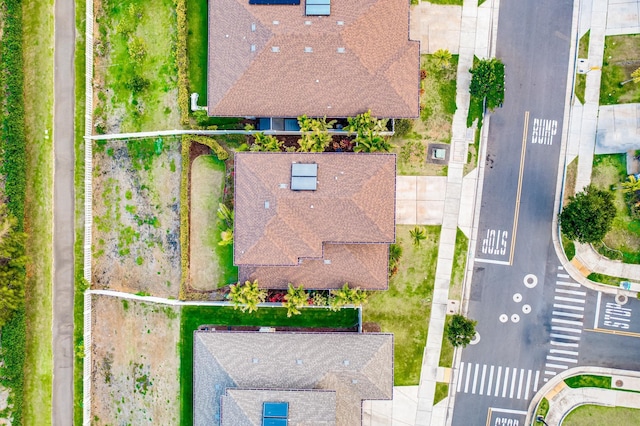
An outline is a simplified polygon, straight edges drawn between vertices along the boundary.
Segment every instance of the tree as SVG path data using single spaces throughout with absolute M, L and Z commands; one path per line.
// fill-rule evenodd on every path
M 6 205 L 0 205 L 0 328 L 11 318 L 15 310 L 19 308 L 23 302 L 24 298 L 25 272 L 26 259 L 25 250 L 26 234 L 16 230 L 17 220 L 8 214 Z
M 559 217 L 562 233 L 571 240 L 576 240 L 581 243 L 593 243 L 600 242 L 610 229 L 613 221 L 616 215 L 616 210 L 613 200 L 613 195 L 610 191 L 601 190 L 592 185 L 590 185 L 581 192 L 571 197 L 569 202 L 563 209 Z
M 331 310 L 336 311 L 347 305 L 361 306 L 367 302 L 367 294 L 358 287 L 350 288 L 348 283 L 345 283 L 342 288 L 330 291 L 331 297 L 329 303 Z
M 450 68 L 451 64 L 452 55 L 450 51 L 446 49 L 439 49 L 434 52 L 432 56 L 434 63 L 436 67 L 443 70 Z
M 640 83 L 640 67 L 631 73 L 631 78 L 620 83 L 620 86 L 622 86 L 632 81 L 635 83 Z
M 488 109 L 493 111 L 496 107 L 501 106 L 504 100 L 504 64 L 496 58 L 480 60 L 470 71 L 472 78 L 470 86 L 470 95 L 480 100 L 484 100 Z
M 623 192 L 626 193 L 635 193 L 636 191 L 640 191 L 640 180 L 635 177 L 637 176 L 633 175 L 629 175 L 628 180 L 622 183 L 621 186 Z
M 446 324 L 445 331 L 446 336 L 450 343 L 455 347 L 466 347 L 476 335 L 475 327 L 478 323 L 459 314 L 454 314 Z
M 424 228 L 416 226 L 414 229 L 410 230 L 410 235 L 415 246 L 419 246 L 421 242 L 421 241 L 426 239 L 426 233 Z
M 297 315 L 301 314 L 300 309 L 307 305 L 309 297 L 301 284 L 296 288 L 289 282 L 287 294 L 284 297 L 283 306 L 287 308 L 287 317 L 291 317 L 293 315 Z
M 258 281 L 256 280 L 252 282 L 246 281 L 244 285 L 236 284 L 230 286 L 230 291 L 228 297 L 231 301 L 235 309 L 239 308 L 243 312 L 249 311 L 249 313 L 256 311 L 259 304 L 265 301 L 267 295 L 267 291 L 258 287 Z
M 389 249 L 389 277 L 393 276 L 398 270 L 400 260 L 402 256 L 403 252 L 402 246 L 398 244 L 390 244 Z

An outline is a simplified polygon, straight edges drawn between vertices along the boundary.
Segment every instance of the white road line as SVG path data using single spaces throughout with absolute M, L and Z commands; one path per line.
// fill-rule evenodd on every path
M 584 315 L 582 314 L 573 313 L 560 311 L 553 311 L 552 314 L 557 316 L 561 316 L 580 319 L 584 318 Z
M 468 391 L 469 386 L 470 374 L 471 370 L 470 365 L 468 365 L 466 377 L 464 393 L 467 393 Z
M 552 326 L 552 330 L 559 331 L 563 331 L 573 333 L 582 333 L 582 330 L 580 329 L 567 328 L 567 327 Z
M 550 344 L 555 346 L 572 347 L 577 347 L 580 345 L 577 343 L 570 343 L 562 342 L 550 341 Z
M 505 398 L 508 384 L 509 371 L 509 367 L 505 367 L 505 373 L 503 386 L 502 397 Z
M 512 376 L 510 390 L 509 394 L 509 398 L 512 399 L 514 395 L 516 379 L 517 379 L 517 368 L 513 368 L 515 369 L 512 369 Z
M 545 377 L 544 380 L 545 383 L 548 382 L 549 379 Z
M 464 370 L 464 362 L 461 362 L 460 365 L 460 369 L 458 379 L 457 389 L 456 392 L 460 392 L 461 388 L 462 379 Z
M 494 371 L 494 367 L 492 364 L 490 368 L 488 383 L 487 388 L 487 395 L 490 396 L 491 394 L 492 384 Z
M 502 367 L 500 366 L 498 366 L 497 375 L 496 377 L 495 388 L 494 396 L 497 397 L 499 392 L 501 375 Z
M 563 266 L 558 266 L 559 271 L 560 270 L 564 270 Z
M 571 298 L 567 297 L 555 296 L 554 299 L 560 301 L 571 302 L 576 303 L 585 304 L 585 300 L 581 299 Z
M 552 368 L 565 370 L 569 368 L 569 367 L 565 365 L 561 365 L 550 363 L 546 363 L 545 366 L 549 368 Z
M 557 273 L 557 277 L 562 278 L 569 278 L 571 277 L 567 274 L 561 273 Z
M 546 359 L 550 361 L 555 361 L 572 363 L 577 364 L 578 360 L 576 359 L 563 357 L 559 357 L 548 355 L 547 355 Z
M 556 349 L 550 349 L 550 353 L 563 354 L 567 355 L 578 356 L 579 354 L 579 352 L 575 351 L 562 350 Z
M 534 389 L 533 387 L 534 392 L 536 392 L 538 391 L 538 387 L 540 371 L 538 370 L 537 369 L 535 376 L 534 385 Z
M 566 309 L 571 310 L 584 311 L 584 307 L 580 306 L 576 306 L 560 304 L 554 304 L 553 307 L 555 308 Z
M 530 370 L 528 370 L 524 396 L 525 400 L 528 400 L 529 396 L 529 390 L 531 382 L 532 371 Z
M 574 336 L 551 333 L 551 337 L 556 338 L 572 340 L 580 340 L 580 336 Z
M 592 328 L 596 329 L 598 328 L 599 316 L 600 307 L 601 303 L 601 299 L 602 293 L 598 291 L 596 307 L 595 312 L 594 327 Z
M 510 266 L 510 262 L 508 261 L 502 261 L 490 259 L 486 259 L 478 258 L 477 257 L 473 260 L 476 262 L 482 263 L 486 263 L 502 265 Z
M 544 373 L 546 375 L 554 376 L 558 373 L 554 371 L 545 370 Z
M 518 384 L 517 399 L 521 399 L 522 394 L 522 390 L 524 374 L 525 369 L 521 369 L 520 372 Z
M 582 296 L 582 297 L 586 296 L 586 292 L 583 291 L 569 290 L 558 288 L 556 288 L 555 291 L 557 293 L 573 295 L 578 296 Z
M 476 392 L 477 381 L 479 368 L 479 364 L 475 364 L 474 375 L 472 387 L 472 394 L 475 394 Z
M 580 321 L 568 320 L 556 318 L 552 318 L 552 322 L 555 323 L 566 324 L 570 325 L 574 325 L 582 327 L 584 322 Z
M 581 286 L 581 285 L 577 283 L 569 282 L 557 281 L 556 284 L 557 285 L 563 286 L 576 288 L 580 288 Z
M 480 383 L 480 387 L 479 394 L 482 395 L 483 395 L 484 389 L 485 380 L 486 368 L 487 366 L 485 365 L 487 364 L 483 365 L 481 379 Z

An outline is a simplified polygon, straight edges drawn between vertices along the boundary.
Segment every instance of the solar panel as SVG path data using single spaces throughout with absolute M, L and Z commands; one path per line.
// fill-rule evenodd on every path
M 311 16 L 326 16 L 330 15 L 330 0 L 306 0 L 306 15 Z
M 249 4 L 258 5 L 298 5 L 300 4 L 300 0 L 249 0 Z

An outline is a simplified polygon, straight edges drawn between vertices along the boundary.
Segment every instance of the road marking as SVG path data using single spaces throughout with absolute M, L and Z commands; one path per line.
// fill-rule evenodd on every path
M 550 361 L 558 361 L 562 362 L 575 363 L 577 364 L 578 360 L 576 359 L 562 357 L 558 357 L 549 355 L 547 355 L 546 359 Z
M 553 306 L 554 308 L 565 309 L 581 311 L 584 311 L 584 307 L 580 306 L 576 306 L 560 304 L 553 304 Z
M 522 142 L 521 156 L 519 174 L 515 207 L 514 220 L 512 233 L 510 254 L 509 261 L 509 265 L 512 265 L 514 256 L 517 233 L 518 221 L 522 189 L 522 185 L 526 152 L 527 137 L 529 120 L 529 111 L 526 111 L 524 115 L 523 137 Z
M 458 382 L 456 391 L 460 393 L 462 380 L 464 369 L 464 362 L 461 362 L 460 365 L 460 369 L 458 378 Z
M 558 281 L 557 280 L 556 285 L 572 287 L 576 288 L 580 288 L 581 286 L 581 285 L 577 283 L 569 282 Z
M 509 373 L 509 367 L 506 367 L 505 369 L 505 373 L 503 387 L 502 397 L 505 399 L 507 390 Z
M 539 378 L 540 372 L 538 371 L 536 371 L 534 383 L 534 387 L 533 388 L 534 392 L 537 392 L 538 390 Z
M 564 270 L 563 266 L 558 266 L 559 271 L 560 270 Z
M 578 356 L 579 354 L 579 352 L 575 351 L 564 350 L 556 349 L 550 349 L 550 353 L 554 353 L 568 355 Z
M 474 375 L 472 387 L 472 394 L 475 394 L 476 390 L 478 376 L 479 368 L 479 364 L 475 364 Z
M 552 330 L 559 331 L 563 331 L 573 333 L 582 333 L 582 330 L 580 329 L 566 328 L 568 327 L 551 326 Z
M 571 313 L 559 311 L 553 311 L 552 314 L 558 316 L 562 316 L 572 318 L 576 318 L 580 319 L 584 318 L 584 315 L 582 314 Z
M 551 145 L 553 144 L 553 139 L 557 132 L 558 128 L 558 124 L 557 120 L 547 119 L 542 119 L 534 118 L 532 128 L 532 144 Z
M 494 254 L 504 256 L 506 253 L 508 234 L 508 232 L 503 230 L 497 229 L 487 229 L 486 237 L 482 239 L 481 248 L 482 254 L 487 254 L 492 255 Z
M 622 331 L 618 330 L 612 330 L 597 328 L 599 329 L 585 329 L 585 331 L 604 333 L 632 337 L 639 337 L 640 339 L 640 333 Z
M 468 391 L 469 383 L 471 368 L 470 369 L 468 365 L 468 367 L 466 377 L 465 387 L 464 392 L 467 393 Z
M 556 293 L 567 294 L 571 295 L 582 296 L 582 297 L 586 296 L 586 292 L 581 291 L 569 290 L 558 288 L 556 288 L 555 291 Z
M 556 318 L 552 318 L 552 322 L 556 323 L 581 326 L 583 325 L 583 322 L 582 321 L 578 321 L 568 320 Z
M 597 299 L 595 314 L 594 325 L 594 329 L 598 329 L 599 314 L 601 302 L 601 298 L 602 294 L 601 292 L 598 292 Z
M 551 345 L 557 346 L 570 347 L 577 347 L 580 345 L 577 343 L 568 343 L 562 342 L 550 341 Z
M 520 372 L 518 384 L 517 399 L 520 399 L 522 394 L 522 390 L 524 374 L 525 369 L 521 369 Z M 530 369 L 529 372 L 530 374 Z
M 545 370 L 544 373 L 545 375 L 549 375 L 554 376 L 558 373 L 554 371 Z
M 517 368 L 513 368 L 515 369 L 512 369 L 512 377 L 509 395 L 509 398 L 512 399 L 514 394 L 516 380 L 517 378 Z
M 550 363 L 546 363 L 545 365 L 546 367 L 560 369 L 565 370 L 569 368 L 569 367 L 565 365 L 561 365 Z
M 484 389 L 485 380 L 486 368 L 487 366 L 485 365 L 487 364 L 483 365 L 481 379 L 480 383 L 480 387 L 479 394 L 482 395 L 483 395 Z
M 573 298 L 558 296 L 554 296 L 554 299 L 559 301 L 570 302 L 585 304 L 585 300 Z
M 502 261 L 490 259 L 486 259 L 478 258 L 477 257 L 473 260 L 476 262 L 485 263 L 510 266 L 512 264 L 508 261 Z
M 580 340 L 580 337 L 578 336 L 574 336 L 558 334 L 552 333 L 550 336 L 554 338 L 558 338 L 572 340 Z
M 531 381 L 531 370 L 528 370 L 527 374 L 527 378 L 525 388 L 525 394 L 524 396 L 525 400 L 528 400 L 529 396 L 529 389 Z
M 497 375 L 496 379 L 494 396 L 497 397 L 498 395 L 500 384 L 501 373 L 502 367 L 500 366 L 498 366 Z
M 562 273 L 557 273 L 557 277 L 562 278 L 570 278 L 570 275 Z M 560 269 L 562 269 L 561 266 Z
M 494 367 L 495 366 L 491 365 L 489 375 L 487 390 L 487 395 L 489 396 L 491 393 L 492 384 L 494 371 Z

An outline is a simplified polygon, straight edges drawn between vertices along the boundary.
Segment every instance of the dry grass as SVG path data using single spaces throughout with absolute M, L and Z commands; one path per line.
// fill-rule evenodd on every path
M 624 86 L 620 86 L 621 83 L 631 78 L 631 73 L 640 67 L 640 34 L 608 36 L 605 39 L 604 61 L 602 69 L 602 74 L 600 96 L 600 104 L 605 105 L 640 102 L 640 83 L 628 82 Z
M 23 1 L 23 33 L 37 42 L 27 42 L 24 46 L 24 87 L 27 176 L 25 211 L 25 230 L 28 234 L 27 253 L 30 260 L 27 269 L 26 298 L 26 347 L 24 385 L 24 405 L 23 420 L 25 425 L 51 425 L 52 373 L 52 324 L 53 238 L 53 123 L 52 119 L 53 103 L 53 1 Z
M 222 273 L 216 252 L 218 238 L 220 231 L 217 225 L 218 218 L 216 213 L 218 206 L 222 199 L 225 173 L 224 164 L 212 156 L 200 156 L 193 161 L 191 168 L 191 183 L 190 236 L 189 248 L 190 252 L 190 284 L 195 290 L 206 291 L 215 290 L 223 280 Z
M 575 195 L 575 189 L 577 176 L 578 164 L 579 159 L 577 157 L 567 166 L 566 170 L 564 190 L 563 205 L 567 205 L 570 197 Z

